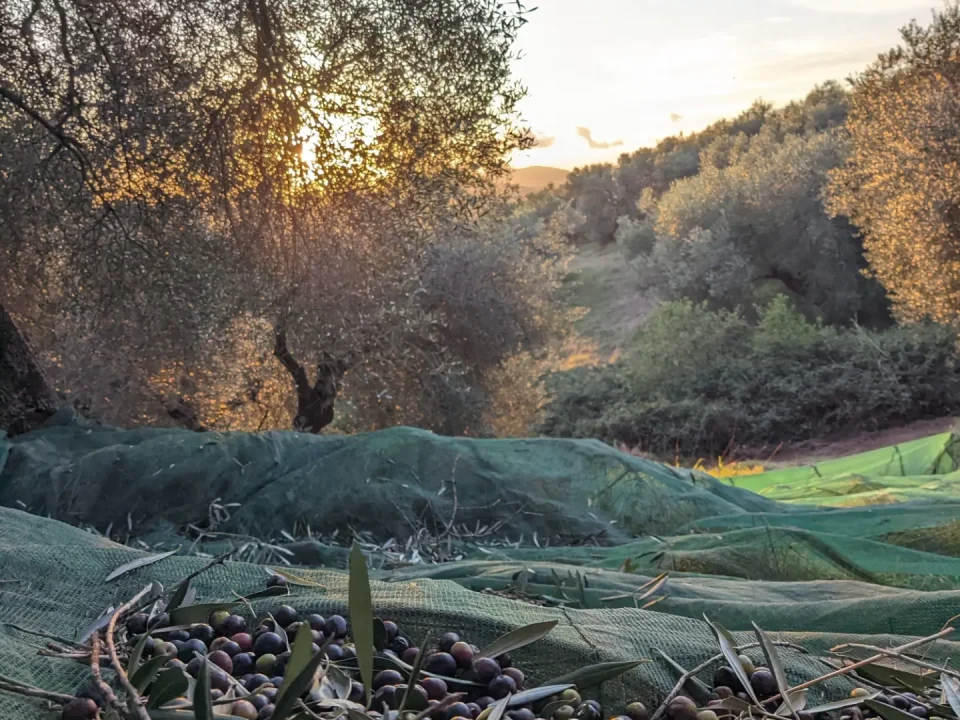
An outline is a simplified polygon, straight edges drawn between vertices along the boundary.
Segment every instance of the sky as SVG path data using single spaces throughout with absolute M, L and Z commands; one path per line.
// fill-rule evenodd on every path
M 514 73 L 530 91 L 520 106 L 525 119 L 541 142 L 538 147 L 515 156 L 513 166 L 545 165 L 568 169 L 592 163 L 615 161 L 620 154 L 652 143 L 665 136 L 698 130 L 720 118 L 736 115 L 760 97 L 778 106 L 804 96 L 815 84 L 831 79 L 843 81 L 899 42 L 899 28 L 914 18 L 928 25 L 933 7 L 943 7 L 939 0 L 653 0 L 542 0 L 518 38 L 521 57 L 514 64 Z M 528 8 L 538 0 L 525 0 Z

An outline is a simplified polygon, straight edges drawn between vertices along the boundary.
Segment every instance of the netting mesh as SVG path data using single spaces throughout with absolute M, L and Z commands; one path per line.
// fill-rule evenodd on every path
M 38 656 L 35 651 L 42 641 L 18 631 L 11 625 L 50 632 L 68 638 L 75 637 L 106 607 L 120 603 L 152 580 L 168 586 L 204 564 L 204 559 L 175 557 L 133 572 L 110 584 L 103 581 L 110 570 L 141 554 L 74 528 L 13 510 L 0 510 L 0 579 L 16 581 L 0 585 L 0 675 L 53 690 L 71 691 L 86 677 L 86 668 L 66 661 Z M 547 639 L 516 653 L 515 660 L 538 683 L 593 662 L 654 657 L 654 648 L 659 648 L 689 668 L 716 653 L 712 637 L 703 622 L 665 613 L 627 608 L 591 610 L 540 607 L 474 592 L 451 582 L 416 578 L 389 583 L 374 582 L 372 588 L 377 612 L 396 620 L 413 636 L 456 629 L 477 644 L 485 644 L 504 632 L 529 623 L 557 618 L 560 624 Z M 595 696 L 612 708 L 634 699 L 656 704 L 676 680 L 663 664 L 654 662 L 604 684 Z M 242 594 L 263 587 L 264 568 L 239 562 L 210 570 L 196 580 L 199 601 L 225 599 L 232 589 Z M 863 640 L 864 636 L 798 632 L 777 634 L 779 639 L 803 645 L 812 655 L 783 651 L 791 680 L 796 683 L 824 672 L 825 667 L 814 655 L 840 642 Z M 333 571 L 304 570 L 302 574 L 326 586 L 324 591 L 300 588 L 286 601 L 298 609 L 327 613 L 346 610 L 347 575 Z M 4 696 L 0 718 L 48 718 L 41 702 Z M 942 643 L 930 657 L 956 655 L 957 645 Z M 871 636 L 870 643 L 901 643 L 907 640 L 901 636 Z M 824 690 L 843 693 L 849 685 L 839 680 Z M 260 600 L 254 606 L 264 608 L 272 601 Z M 738 633 L 738 639 L 748 642 L 750 636 Z
M 230 539 L 194 544 L 189 525 L 208 526 L 212 501 L 235 505 L 217 530 L 277 540 L 286 531 L 300 540 L 284 544 L 292 563 L 328 569 L 302 571 L 327 586 L 325 592 L 297 590 L 289 604 L 323 613 L 345 610 L 344 548 L 319 542 L 337 532 L 400 544 L 422 531 L 442 536 L 462 562 L 394 569 L 376 564 L 374 598 L 380 612 L 400 622 L 411 636 L 454 629 L 480 645 L 521 624 L 556 618 L 561 624 L 547 640 L 516 658 L 534 681 L 544 681 L 595 661 L 654 657 L 658 647 L 689 668 L 716 653 L 702 613 L 736 630 L 747 630 L 752 620 L 810 651 L 786 653 L 789 673 L 795 682 L 824 672 L 815 655 L 840 642 L 863 641 L 882 646 L 933 633 L 960 611 L 960 499 L 951 485 L 955 467 L 952 434 L 782 475 L 742 479 L 793 493 L 828 466 L 838 474 L 822 478 L 830 494 L 854 490 L 841 501 L 813 498 L 818 505 L 846 504 L 850 498 L 923 497 L 922 501 L 830 509 L 782 503 L 704 475 L 629 456 L 592 441 L 532 440 L 491 441 L 448 438 L 404 428 L 351 437 L 319 437 L 292 433 L 228 434 L 92 426 L 64 412 L 45 429 L 9 440 L 0 437 L 0 504 L 32 510 L 0 509 L 0 674 L 52 690 L 70 691 L 86 676 L 87 669 L 35 654 L 42 642 L 12 626 L 73 638 L 105 608 L 123 601 L 153 579 L 169 587 L 206 561 L 180 555 L 106 584 L 106 574 L 140 552 L 40 515 L 113 532 L 112 538 L 218 551 Z M 603 686 L 601 699 L 613 708 L 633 698 L 655 704 L 675 681 L 663 663 L 651 663 Z M 234 562 L 203 575 L 196 583 L 201 601 L 225 599 L 263 587 L 263 567 Z M 42 703 L 4 697 L 0 717 L 43 717 Z M 645 583 L 663 571 L 670 575 L 651 611 L 635 608 Z M 548 608 L 482 592 L 486 589 L 550 603 Z M 959 647 L 942 642 L 930 657 L 956 656 Z

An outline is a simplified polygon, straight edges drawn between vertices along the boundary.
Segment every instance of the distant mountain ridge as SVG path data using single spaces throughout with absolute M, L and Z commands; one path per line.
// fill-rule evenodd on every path
M 524 194 L 536 192 L 552 184 L 558 187 L 564 183 L 570 171 L 546 166 L 530 166 L 513 170 L 511 176 L 512 183 L 518 185 Z

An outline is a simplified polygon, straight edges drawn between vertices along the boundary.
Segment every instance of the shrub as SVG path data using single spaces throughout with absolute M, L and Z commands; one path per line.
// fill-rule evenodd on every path
M 735 446 L 754 450 L 779 443 L 826 437 L 842 432 L 872 431 L 924 418 L 950 415 L 960 410 L 960 373 L 957 366 L 957 335 L 954 329 L 930 323 L 895 327 L 884 331 L 826 328 L 805 318 L 784 298 L 760 310 L 757 325 L 750 325 L 739 312 L 713 310 L 688 302 L 666 303 L 637 333 L 632 350 L 616 364 L 553 375 L 548 382 L 551 400 L 544 409 L 542 433 L 596 438 L 667 456 L 716 456 Z

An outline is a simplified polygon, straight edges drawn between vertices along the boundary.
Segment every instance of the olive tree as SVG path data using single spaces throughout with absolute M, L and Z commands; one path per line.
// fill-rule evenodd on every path
M 424 300 L 430 258 L 491 226 L 481 220 L 508 204 L 499 187 L 510 153 L 531 143 L 515 109 L 525 90 L 509 75 L 516 33 L 526 20 L 523 5 L 486 0 L 13 0 L 0 7 L 0 298 L 36 338 L 60 392 L 81 396 L 108 419 L 156 421 L 158 413 L 189 427 L 276 427 L 292 414 L 296 428 L 317 432 L 332 421 L 334 399 L 347 387 L 377 389 L 359 404 L 376 403 L 396 386 L 432 387 L 434 377 L 449 382 L 467 362 L 442 332 L 462 302 L 455 298 Z M 486 349 L 505 358 L 527 335 L 512 334 Z

